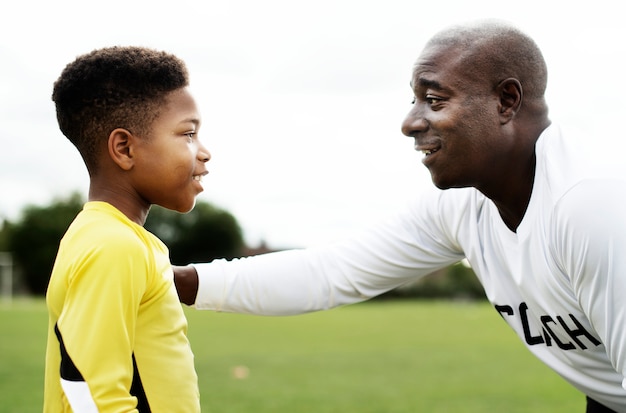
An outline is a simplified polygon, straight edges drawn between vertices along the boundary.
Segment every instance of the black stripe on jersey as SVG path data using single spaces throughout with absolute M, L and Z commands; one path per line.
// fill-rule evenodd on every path
M 55 325 L 55 333 L 60 345 L 61 360 L 60 373 L 61 378 L 68 381 L 79 382 L 84 382 L 85 380 L 67 352 L 58 325 Z M 133 378 L 130 393 L 132 396 L 136 397 L 138 401 L 137 408 L 139 413 L 151 413 L 151 411 L 143 386 L 139 373 L 134 355 L 132 355 L 133 369 Z
M 55 324 L 55 333 L 60 345 L 61 360 L 60 371 L 60 377 L 68 381 L 81 382 L 85 381 L 82 375 L 77 368 L 71 358 L 68 354 L 65 347 L 62 337 L 57 324 Z
M 130 392 L 131 395 L 136 397 L 138 401 L 137 408 L 139 413 L 149 413 L 151 412 L 150 408 L 143 386 L 139 373 L 136 362 L 134 353 L 132 357 L 133 365 L 133 379 Z

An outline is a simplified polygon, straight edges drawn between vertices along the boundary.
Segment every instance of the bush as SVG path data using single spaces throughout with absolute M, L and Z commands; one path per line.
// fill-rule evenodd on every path
M 21 220 L 16 223 L 6 223 L 6 233 L 8 248 L 12 253 L 14 262 L 22 276 L 22 280 L 29 292 L 38 295 L 45 294 L 60 240 L 71 222 L 81 209 L 83 204 L 82 198 L 77 194 L 73 194 L 66 199 L 56 200 L 49 206 L 29 206 L 24 209 Z
M 156 206 L 152 207 L 145 224 L 145 228 L 152 232 L 169 247 L 171 263 L 175 265 L 182 265 L 194 262 L 205 262 L 218 258 L 233 258 L 239 256 L 244 245 L 242 231 L 236 219 L 229 213 L 208 203 L 198 202 L 193 210 L 185 215 Z
M 466 299 L 470 300 L 485 299 L 485 294 L 482 286 L 471 268 L 462 263 L 456 264 L 435 272 L 415 282 L 405 285 L 380 296 L 382 299 L 395 298 L 452 299 Z
M 22 282 L 28 292 L 37 295 L 45 294 L 60 241 L 72 221 L 82 208 L 84 201 L 80 195 L 75 193 L 65 199 L 57 199 L 47 206 L 29 206 L 24 209 L 20 220 L 15 223 L 5 221 L 0 233 L 1 250 L 11 251 L 16 268 L 16 272 L 22 275 Z M 169 248 L 171 261 L 175 264 L 184 264 L 195 261 L 206 261 L 220 257 L 233 258 L 240 253 L 243 243 L 242 232 L 235 218 L 227 212 L 206 203 L 199 202 L 193 211 L 187 214 L 181 214 L 153 206 L 145 227 L 164 241 Z

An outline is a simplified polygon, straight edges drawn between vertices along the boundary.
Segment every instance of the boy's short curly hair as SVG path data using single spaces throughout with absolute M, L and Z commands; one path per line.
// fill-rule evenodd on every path
M 54 85 L 52 99 L 55 103 L 58 123 L 61 131 L 78 149 L 90 173 L 96 172 L 98 150 L 107 139 L 111 131 L 117 128 L 124 128 L 135 134 L 142 135 L 148 134 L 152 123 L 158 115 L 159 106 L 163 103 L 167 94 L 189 84 L 189 77 L 185 63 L 174 55 L 164 52 L 141 47 L 126 47 L 116 46 L 96 50 L 81 56 L 67 65 Z

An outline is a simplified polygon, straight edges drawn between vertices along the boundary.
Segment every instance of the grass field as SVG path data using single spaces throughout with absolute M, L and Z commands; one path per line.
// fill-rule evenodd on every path
M 567 413 L 584 411 L 584 397 L 531 356 L 488 303 L 414 302 L 388 302 L 359 304 L 316 314 L 276 318 L 216 313 L 187 310 L 190 327 L 189 334 L 194 351 L 200 383 L 203 412 L 226 413 L 324 413 L 328 412 L 357 413 L 442 413 L 503 411 L 510 413 Z M 0 303 L 0 413 L 41 412 L 43 359 L 45 348 L 46 312 L 43 300 L 27 301 L 19 300 L 10 305 Z

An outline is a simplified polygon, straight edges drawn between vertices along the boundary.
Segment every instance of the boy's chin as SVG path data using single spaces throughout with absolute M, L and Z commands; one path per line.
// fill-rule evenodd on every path
M 195 206 L 196 202 L 195 198 L 191 201 L 183 204 L 171 205 L 172 206 L 166 205 L 159 205 L 164 208 L 183 214 L 185 214 L 191 211 L 192 211 Z
M 176 211 L 180 213 L 185 214 L 191 211 L 192 211 L 195 206 L 195 199 L 194 202 L 190 205 L 186 207 L 176 209 Z

